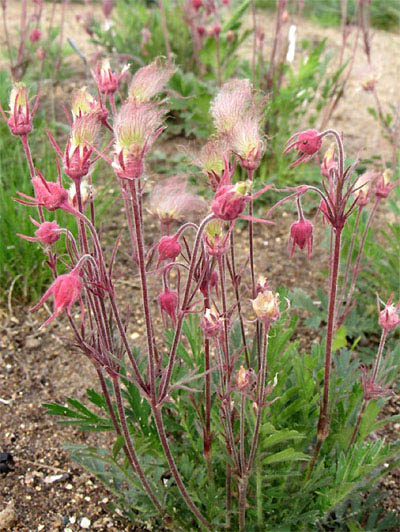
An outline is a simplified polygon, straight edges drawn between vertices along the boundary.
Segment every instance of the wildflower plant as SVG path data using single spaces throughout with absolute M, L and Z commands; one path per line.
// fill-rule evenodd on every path
M 362 184 L 354 174 L 356 163 L 346 169 L 343 138 L 334 129 L 301 131 L 289 139 L 285 152 L 298 151 L 295 165 L 309 161 L 320 149 L 326 136 L 336 143 L 318 186 L 302 185 L 285 189 L 285 195 L 263 217 L 254 216 L 252 200 L 268 192 L 272 185 L 256 186 L 254 179 L 265 145 L 256 94 L 249 80 L 234 80 L 223 86 L 212 105 L 215 129 L 207 151 L 214 163 L 204 166 L 213 197 L 209 202 L 197 197 L 181 176 L 157 182 L 147 197 L 146 157 L 164 128 L 167 102 L 156 99 L 173 70 L 169 63 L 158 62 L 135 73 L 127 98 L 119 107 L 101 91 L 75 114 L 65 151 L 49 136 L 61 163 L 57 182 L 43 176 L 31 161 L 33 197 L 23 194 L 16 200 L 38 211 L 36 236 L 27 238 L 41 242 L 55 279 L 31 312 L 53 296 L 54 310 L 41 326 L 53 325 L 64 313 L 73 331 L 74 343 L 94 366 L 102 392 L 88 391 L 91 409 L 71 399 L 71 408 L 56 404 L 47 405 L 50 412 L 83 429 L 115 431 L 115 443 L 110 453 L 83 446 L 70 448 L 75 459 L 93 471 L 114 493 L 125 514 L 134 521 L 177 530 L 256 530 L 288 528 L 295 530 L 319 526 L 356 491 L 382 474 L 383 464 L 395 456 L 399 446 L 367 440 L 377 425 L 376 417 L 392 386 L 381 371 L 390 356 L 384 353 L 385 339 L 399 324 L 399 307 L 391 295 L 376 319 L 383 333 L 371 375 L 346 350 L 337 358 L 332 349 L 339 323 L 347 318 L 348 309 L 338 306 L 343 295 L 340 283 L 341 234 L 351 214 L 360 208 Z M 331 234 L 326 339 L 303 354 L 291 338 L 296 324 L 286 292 L 256 272 L 253 226 L 257 223 L 267 232 L 275 211 L 287 201 L 296 203 L 299 217 L 290 228 L 290 257 L 298 246 L 312 260 L 313 226 L 304 216 L 301 201 L 309 194 L 317 195 Z M 107 162 L 119 187 L 124 206 L 130 242 L 131 269 L 140 281 L 141 295 L 133 294 L 134 320 L 118 298 L 119 284 L 115 271 L 121 240 L 120 235 L 110 250 L 102 243 L 97 227 L 96 206 L 91 194 L 83 201 L 83 184 L 100 157 Z M 234 230 L 239 218 L 249 225 L 247 257 L 239 262 Z M 45 219 L 48 213 L 63 210 L 76 220 L 78 237 Z M 384 177 L 375 181 L 376 206 L 388 195 L 395 184 Z M 143 337 L 133 345 L 130 333 L 138 315 L 144 322 Z M 147 229 L 147 210 L 160 221 L 160 233 L 152 236 Z M 349 286 L 343 282 L 344 298 L 348 302 L 359 266 L 356 262 Z M 72 202 L 62 180 L 71 179 L 77 199 Z M 55 238 L 65 238 L 65 254 L 58 254 L 54 247 Z M 28 132 L 23 133 L 25 154 L 30 157 Z M 239 165 L 247 175 L 244 181 L 236 175 Z M 58 275 L 59 263 L 64 262 L 67 272 Z M 100 138 L 108 136 L 106 144 L 101 149 Z

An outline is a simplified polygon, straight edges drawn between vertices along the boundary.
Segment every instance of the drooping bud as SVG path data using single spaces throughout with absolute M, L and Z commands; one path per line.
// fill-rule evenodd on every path
M 163 261 L 169 259 L 173 261 L 177 258 L 181 251 L 181 246 L 179 242 L 179 236 L 180 235 L 176 234 L 172 236 L 165 236 L 161 238 L 158 244 L 157 248 L 159 257 L 158 260 L 158 265 Z
M 172 75 L 175 69 L 171 64 L 165 62 L 160 59 L 157 59 L 151 63 L 137 70 L 132 79 L 128 92 L 128 99 L 130 102 L 141 103 L 150 102 L 164 87 Z
M 224 327 L 223 320 L 218 314 L 215 309 L 206 308 L 203 318 L 200 323 L 200 326 L 203 331 L 205 337 L 210 339 L 211 338 L 217 338 L 223 334 Z
M 220 218 L 221 220 L 230 221 L 237 219 L 244 210 L 249 198 L 248 194 L 252 186 L 250 181 L 246 181 L 244 182 L 239 182 L 234 185 L 224 185 L 218 189 L 211 205 L 212 210 L 216 217 Z
M 57 182 L 49 182 L 44 180 L 43 176 L 42 176 L 32 178 L 32 183 L 34 188 L 35 196 L 32 204 L 42 206 L 51 211 L 57 210 L 59 208 L 71 212 L 68 201 L 68 191 L 62 187 L 61 183 Z
M 400 311 L 399 313 L 400 305 L 400 301 L 395 305 L 392 304 L 394 296 L 392 293 L 384 308 L 379 314 L 379 325 L 387 332 L 394 329 L 399 325 L 400 321 Z
M 31 312 L 37 310 L 52 294 L 54 297 L 54 310 L 52 315 L 42 324 L 41 328 L 45 326 L 57 317 L 62 311 L 66 310 L 69 316 L 73 305 L 80 297 L 83 286 L 83 284 L 79 277 L 79 272 L 73 269 L 70 273 L 58 276 L 39 301 L 30 311 Z
M 226 252 L 229 246 L 229 238 L 230 232 L 226 233 L 223 230 L 222 221 L 218 220 L 213 220 L 207 224 L 203 236 L 205 247 L 208 254 L 214 256 L 219 257 L 223 256 Z
M 192 5 L 193 7 L 196 11 L 199 10 L 199 9 L 203 4 L 202 0 L 191 0 Z
M 380 177 L 380 173 L 375 171 L 368 171 L 363 174 L 359 176 L 355 184 L 356 192 L 355 190 L 355 195 L 357 198 L 357 204 L 359 208 L 363 208 L 369 203 L 371 195 L 373 183 Z
M 174 324 L 176 324 L 178 304 L 179 304 L 179 297 L 177 292 L 173 291 L 166 287 L 163 292 L 159 294 L 158 299 L 158 303 L 159 303 L 164 322 L 165 320 L 165 314 L 169 316 L 172 320 Z
M 59 225 L 55 222 L 49 222 L 47 221 L 40 224 L 33 222 L 39 227 L 35 232 L 36 237 L 30 237 L 25 235 L 19 234 L 17 235 L 26 240 L 34 242 L 39 242 L 46 245 L 50 245 L 60 239 L 60 229 Z
M 290 235 L 289 244 L 292 240 L 292 246 L 290 252 L 290 258 L 293 257 L 296 245 L 302 250 L 303 250 L 307 244 L 307 258 L 309 259 L 311 255 L 312 251 L 313 243 L 313 224 L 307 219 L 303 218 L 292 224 L 290 231 Z
M 261 321 L 264 325 L 268 325 L 272 322 L 278 320 L 280 316 L 279 303 L 279 294 L 273 292 L 269 290 L 265 290 L 267 291 L 260 292 L 254 300 L 252 300 L 253 309 L 259 321 Z
M 317 151 L 321 148 L 322 144 L 322 138 L 320 134 L 317 130 L 309 129 L 302 132 L 292 135 L 288 140 L 284 152 L 285 154 L 293 148 L 296 148 L 300 155 L 296 161 L 289 166 L 293 167 L 303 162 L 308 162 Z M 293 140 L 296 138 L 297 136 L 297 140 Z
M 42 35 L 41 31 L 37 28 L 33 28 L 29 35 L 29 38 L 32 43 L 40 41 Z

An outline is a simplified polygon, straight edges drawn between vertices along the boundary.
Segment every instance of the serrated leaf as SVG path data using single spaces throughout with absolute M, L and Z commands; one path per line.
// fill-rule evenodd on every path
M 119 435 L 118 435 L 112 449 L 112 454 L 113 458 L 116 458 L 120 450 L 121 450 L 125 443 L 125 439 L 123 435 L 121 434 Z

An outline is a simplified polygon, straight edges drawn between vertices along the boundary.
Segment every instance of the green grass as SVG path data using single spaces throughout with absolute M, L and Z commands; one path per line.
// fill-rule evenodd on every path
M 303 15 L 313 20 L 321 25 L 338 25 L 341 21 L 341 4 L 340 0 L 304 0 L 304 6 Z M 398 31 L 400 24 L 400 4 L 399 0 L 373 0 L 371 3 L 371 25 L 380 29 Z M 256 4 L 259 9 L 275 9 L 276 5 L 276 0 L 257 0 Z M 358 0 L 348 0 L 347 5 L 348 20 L 351 19 L 358 2 Z

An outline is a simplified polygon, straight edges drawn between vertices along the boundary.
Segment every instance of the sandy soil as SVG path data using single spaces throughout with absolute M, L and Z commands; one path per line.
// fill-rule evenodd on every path
M 60 428 L 54 419 L 48 416 L 40 404 L 53 401 L 64 402 L 67 396 L 84 399 L 86 386 L 96 386 L 95 372 L 89 362 L 68 345 L 69 332 L 65 320 L 56 321 L 46 332 L 38 331 L 38 324 L 47 316 L 45 309 L 32 316 L 18 306 L 0 308 L 0 452 L 11 452 L 15 460 L 15 469 L 0 479 L 0 512 L 7 505 L 14 505 L 15 518 L 10 530 L 25 532 L 33 530 L 76 532 L 81 529 L 82 518 L 90 519 L 90 530 L 135 530 L 107 511 L 110 496 L 92 477 L 70 462 L 62 447 L 62 441 L 90 442 L 94 445 L 107 445 L 110 439 L 103 435 L 83 435 L 72 428 Z M 301 284 L 303 289 L 312 292 L 317 283 L 322 285 L 327 281 L 318 271 L 326 261 L 325 252 L 319 244 L 322 238 L 321 231 L 317 231 L 314 260 L 308 263 L 303 254 L 296 254 L 294 261 L 289 261 L 286 252 L 288 231 L 294 215 L 281 212 L 279 228 L 256 227 L 256 248 L 263 251 L 257 255 L 257 271 L 272 279 L 275 286 L 285 284 L 288 288 Z M 351 77 L 345 97 L 334 114 L 332 126 L 344 131 L 348 140 L 348 150 L 351 155 L 361 146 L 365 146 L 365 154 L 389 151 L 386 142 L 381 147 L 375 122 L 365 109 L 371 104 L 371 96 L 359 90 L 359 81 L 364 78 L 366 64 L 359 49 L 359 59 Z M 396 102 L 400 70 L 399 35 L 375 31 L 373 56 L 380 78 L 378 89 L 384 106 Z M 76 21 L 75 15 L 82 12 L 82 6 L 71 3 L 66 16 L 65 35 L 71 37 L 90 56 L 96 51 L 93 45 L 87 44 L 87 37 Z M 337 52 L 341 37 L 337 28 L 322 29 L 306 21 L 302 25 L 300 39 L 305 37 L 316 41 L 326 36 L 328 47 Z M 398 470 L 384 481 L 391 492 L 386 505 L 399 509 Z M 15 20 L 20 8 L 20 1 L 7 2 L 10 17 Z M 262 18 L 267 41 L 272 32 L 273 21 L 269 15 Z M 132 284 L 128 271 L 121 265 L 121 290 L 128 290 L 122 283 L 128 281 Z M 80 59 L 73 55 L 74 65 L 82 69 Z M 49 482 L 50 475 L 63 475 L 57 481 Z M 393 428 L 386 434 L 395 439 L 397 429 Z M 394 413 L 398 411 L 399 405 L 394 401 L 390 406 Z M 239 231 L 236 236 L 245 245 L 245 237 Z M 50 16 L 50 5 L 45 3 L 46 17 Z M 130 333 L 140 331 L 141 323 L 137 321 L 137 330 Z M 60 9 L 57 5 L 56 14 L 60 17 Z

